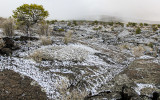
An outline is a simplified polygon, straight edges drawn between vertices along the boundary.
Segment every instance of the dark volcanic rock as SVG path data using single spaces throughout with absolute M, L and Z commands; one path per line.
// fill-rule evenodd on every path
M 12 50 L 9 48 L 4 48 L 0 49 L 0 54 L 6 55 L 4 54 L 8 55 L 12 54 Z
M 1 72 L 0 73 L 0 100 L 47 100 L 47 98 L 46 93 L 42 92 L 40 86 L 33 86 L 29 84 L 32 82 L 32 81 L 33 80 L 25 76 L 23 77 L 22 78 L 19 74 L 9 70 L 5 70 Z
M 22 37 L 18 37 L 13 40 L 18 41 L 26 41 L 31 40 L 29 41 L 40 40 L 36 37 L 32 37 L 26 36 L 20 36 Z
M 12 54 L 13 49 L 14 50 L 16 50 L 20 49 L 19 46 L 16 45 L 13 38 L 5 37 L 3 39 L 4 43 L 4 47 L 0 49 L 0 54 L 5 55 L 5 54 L 8 55 Z

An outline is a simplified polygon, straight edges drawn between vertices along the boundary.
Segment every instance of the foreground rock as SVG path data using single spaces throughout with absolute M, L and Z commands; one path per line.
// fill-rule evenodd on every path
M 12 71 L 7 70 L 3 70 L 5 71 L 0 72 L 0 100 L 47 100 L 47 97 L 45 93 L 41 91 L 41 89 L 38 85 L 32 86 L 31 83 L 33 83 L 33 80 L 29 78 L 24 76 L 20 76 L 19 74 Z
M 88 96 L 87 100 L 88 99 L 92 100 L 93 99 L 102 99 L 107 98 L 107 99 L 126 100 L 160 100 L 160 77 L 159 79 L 160 73 L 160 65 L 153 59 L 140 59 L 133 61 L 129 66 L 128 68 L 127 68 L 122 72 L 118 75 L 111 81 L 104 86 L 102 86 L 102 87 L 104 91 L 99 93 L 99 94 L 91 96 Z

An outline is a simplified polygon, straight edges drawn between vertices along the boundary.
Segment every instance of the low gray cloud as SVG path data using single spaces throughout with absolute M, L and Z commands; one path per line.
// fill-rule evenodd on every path
M 18 7 L 19 6 L 26 3 L 31 4 L 29 3 L 34 3 L 43 5 L 45 9 L 49 11 L 50 15 L 48 19 L 58 19 L 60 20 L 65 19 L 63 20 L 72 19 L 81 19 L 88 18 L 91 16 L 98 16 L 103 15 L 116 16 L 126 18 L 132 18 L 139 19 L 156 21 L 160 21 L 160 8 L 159 3 L 160 5 L 160 0 L 0 0 L 1 3 L 0 8 L 0 16 L 4 17 L 8 17 L 12 15 L 12 11 Z

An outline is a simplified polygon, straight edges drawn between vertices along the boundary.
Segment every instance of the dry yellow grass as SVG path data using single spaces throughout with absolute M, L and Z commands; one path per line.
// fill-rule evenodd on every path
M 63 100 L 84 100 L 84 98 L 89 94 L 85 91 L 79 91 L 76 89 L 75 89 L 71 91 L 70 92 L 68 88 L 67 90 L 68 84 L 66 81 L 67 80 L 62 80 L 57 83 L 57 88 L 59 91 L 61 95 L 60 99 Z
M 38 62 L 41 62 L 43 57 L 42 52 L 38 50 L 37 49 L 34 53 L 33 52 L 31 56 L 30 54 L 30 58 L 31 58 Z
M 39 34 L 42 35 L 49 36 L 49 25 L 44 21 L 42 21 L 40 25 Z
M 73 31 L 69 30 L 65 35 L 64 39 L 64 43 L 67 44 L 71 41 Z
M 44 45 L 51 45 L 52 43 L 52 41 L 50 37 L 45 36 L 41 36 L 40 41 L 41 39 L 41 44 Z
M 14 19 L 10 18 L 7 19 L 7 20 L 3 22 L 2 26 L 4 34 L 7 36 L 13 36 L 14 34 Z
M 144 55 L 144 51 L 145 51 L 143 47 L 141 46 L 137 46 L 132 49 L 132 53 L 137 57 L 143 56 Z

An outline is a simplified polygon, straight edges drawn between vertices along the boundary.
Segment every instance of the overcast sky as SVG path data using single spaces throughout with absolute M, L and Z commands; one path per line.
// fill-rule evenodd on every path
M 139 19 L 156 21 L 160 21 L 160 0 L 0 0 L 0 16 L 4 17 L 8 17 L 12 15 L 13 14 L 12 11 L 14 10 L 19 6 L 23 4 L 29 4 L 33 3 L 43 5 L 46 10 L 48 10 L 50 15 L 49 15 L 48 19 L 57 19 L 61 20 L 74 19 L 79 19 L 86 18 L 89 16 L 93 16 L 106 15 L 122 17 L 127 18 L 132 18 Z

